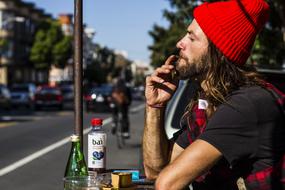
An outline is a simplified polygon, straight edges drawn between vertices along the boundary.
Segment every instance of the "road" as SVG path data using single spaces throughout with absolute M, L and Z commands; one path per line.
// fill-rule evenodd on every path
M 26 109 L 14 112 L 8 113 L 3 113 L 0 117 L 0 189 L 11 190 L 62 190 L 63 185 L 62 180 L 66 163 L 70 150 L 71 144 L 68 137 L 73 133 L 74 123 L 74 114 L 72 110 L 57 111 L 53 110 L 47 110 L 29 113 Z M 100 117 L 104 119 L 103 124 L 108 136 L 107 145 L 107 168 L 140 168 L 142 164 L 141 161 L 141 142 L 144 118 L 144 106 L 143 102 L 134 102 L 130 111 L 131 137 L 127 142 L 127 147 L 121 150 L 117 148 L 115 137 L 111 135 L 110 117 L 110 113 L 84 113 L 83 119 L 84 133 L 84 152 L 87 156 L 87 141 L 86 134 L 90 129 L 89 124 L 92 117 Z

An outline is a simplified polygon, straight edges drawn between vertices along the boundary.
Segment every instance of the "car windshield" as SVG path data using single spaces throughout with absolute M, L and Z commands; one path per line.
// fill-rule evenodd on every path
M 101 87 L 98 87 L 91 89 L 89 93 L 90 94 L 95 94 L 93 93 L 98 94 L 107 95 L 111 94 L 112 89 L 111 88 Z
M 70 88 L 63 88 L 61 89 L 62 93 L 70 93 L 74 91 Z
M 39 93 L 42 94 L 60 94 L 60 91 L 58 89 L 50 88 L 45 88 L 41 89 Z
M 13 92 L 28 92 L 28 90 L 29 92 L 28 87 L 24 86 L 18 86 L 16 87 L 12 87 L 11 90 Z

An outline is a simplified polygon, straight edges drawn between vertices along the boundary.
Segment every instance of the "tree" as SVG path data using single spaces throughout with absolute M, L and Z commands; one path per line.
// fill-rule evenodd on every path
M 98 84 L 105 83 L 107 78 L 107 74 L 106 70 L 102 68 L 102 66 L 99 61 L 94 60 L 92 64 L 88 65 L 84 73 L 84 78 L 90 83 L 96 83 Z
M 67 62 L 71 57 L 73 49 L 72 48 L 72 37 L 70 36 L 65 36 L 63 39 L 56 44 L 55 43 L 54 48 L 52 51 L 53 63 L 56 67 L 63 68 L 65 66 Z
M 108 78 L 108 76 L 112 74 L 112 72 L 116 70 L 114 67 L 115 63 L 115 56 L 114 51 L 106 47 L 102 47 L 98 44 L 95 44 L 96 47 L 95 50 L 97 56 L 96 57 L 91 63 L 92 64 L 88 64 L 84 72 L 84 80 L 85 80 L 91 83 L 97 83 L 99 84 L 107 82 Z
M 0 67 L 2 63 L 1 64 L 2 59 L 2 55 L 7 51 L 8 45 L 8 41 L 6 39 L 0 38 Z
M 153 39 L 153 44 L 149 48 L 151 51 L 151 64 L 155 67 L 159 66 L 164 63 L 168 55 L 175 53 L 175 47 L 178 40 L 185 34 L 186 28 L 189 24 L 193 18 L 192 13 L 194 9 L 197 5 L 201 4 L 202 1 L 198 0 L 169 0 L 171 7 L 171 11 L 165 9 L 163 16 L 168 20 L 170 25 L 167 29 L 157 25 L 154 25 L 152 30 L 148 32 Z M 281 65 L 284 58 L 285 52 L 285 43 L 283 38 L 285 30 L 285 12 L 284 10 L 285 4 L 284 0 L 272 0 L 268 1 L 271 7 L 271 13 L 270 19 L 266 27 L 257 38 L 256 42 L 253 49 L 253 55 L 250 60 L 253 62 L 256 62 L 262 65 L 276 66 Z M 218 0 L 208 0 L 208 2 L 213 2 Z
M 165 10 L 163 15 L 170 23 L 169 28 L 164 28 L 154 24 L 153 30 L 149 32 L 154 41 L 153 45 L 149 46 L 149 48 L 152 52 L 151 57 L 151 64 L 155 67 L 159 66 L 165 61 L 167 56 L 171 54 L 176 53 L 176 44 L 177 40 L 181 38 L 185 33 L 185 29 L 192 19 L 192 15 L 188 14 L 192 12 L 193 8 L 196 4 L 191 1 L 183 0 L 169 0 L 171 6 L 174 11 Z
M 58 67 L 64 67 L 67 61 L 72 55 L 72 41 L 71 37 L 64 36 L 58 21 L 50 20 L 46 20 L 40 24 L 37 30 L 34 40 L 30 55 L 31 62 L 33 62 L 36 69 L 46 69 L 50 68 L 51 64 L 53 64 Z
M 40 69 L 48 68 L 49 67 L 50 59 L 50 54 L 48 45 L 46 41 L 46 37 L 45 32 L 44 30 L 39 30 L 36 35 L 31 51 L 30 58 L 31 62 L 33 62 L 35 67 L 35 68 Z
M 261 32 L 257 38 L 255 42 L 253 50 L 253 54 L 250 61 L 257 63 L 262 67 L 279 67 L 283 63 L 285 51 L 285 44 L 283 36 L 284 34 L 284 29 L 285 25 L 284 18 L 284 5 L 285 5 L 284 1 L 278 0 L 273 1 L 269 1 L 270 9 L 271 8 L 269 21 L 265 28 Z
M 1 50 L 6 50 L 7 49 L 8 41 L 6 39 L 2 38 L 0 38 L 0 46 Z

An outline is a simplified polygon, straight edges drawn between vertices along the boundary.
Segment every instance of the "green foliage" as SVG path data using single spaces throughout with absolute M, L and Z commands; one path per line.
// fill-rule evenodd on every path
M 50 59 L 49 48 L 47 45 L 48 45 L 45 40 L 46 37 L 45 32 L 44 30 L 39 30 L 36 35 L 34 43 L 31 50 L 30 59 L 35 65 L 36 68 L 43 68 L 48 67 L 49 57 Z
M 282 64 L 285 52 L 284 43 L 281 39 L 283 38 L 283 34 L 279 31 L 275 31 L 271 29 L 265 28 L 261 33 L 256 40 L 253 49 L 251 61 L 258 63 L 259 66 L 266 67 L 277 67 Z
M 105 83 L 107 79 L 106 76 L 107 76 L 107 72 L 106 71 L 98 61 L 94 61 L 92 64 L 88 65 L 84 73 L 84 78 L 90 83 L 97 83 L 102 84 L 100 83 Z
M 169 26 L 167 29 L 157 25 L 154 25 L 152 30 L 148 32 L 153 39 L 153 44 L 149 48 L 151 51 L 151 66 L 157 67 L 164 63 L 164 62 L 169 55 L 173 54 L 177 42 L 186 32 L 187 25 L 189 25 L 193 18 L 192 14 L 193 10 L 202 1 L 196 0 L 168 0 L 171 6 L 171 10 L 165 10 L 163 15 L 169 22 Z M 285 43 L 283 38 L 282 27 L 285 28 L 284 23 L 285 17 L 284 12 L 284 8 L 285 4 L 284 0 L 270 0 L 271 14 L 269 22 L 266 28 L 261 33 L 257 38 L 255 45 L 254 44 L 251 60 L 261 65 L 272 65 L 276 66 L 281 65 L 284 58 L 285 52 Z M 208 2 L 214 2 L 218 0 L 208 0 Z
M 154 42 L 155 41 L 153 45 L 148 48 L 152 50 L 151 59 L 151 65 L 155 66 L 156 67 L 161 65 L 166 60 L 167 56 L 171 55 L 171 54 L 175 53 L 177 39 L 180 39 L 185 32 L 186 31 L 182 30 L 181 31 L 182 27 L 176 27 L 176 25 L 173 25 L 168 31 L 156 25 L 154 31 L 150 32 L 150 35 L 154 38 Z
M 265 28 L 261 31 L 260 35 L 257 38 L 254 45 L 252 53 L 251 61 L 257 63 L 259 66 L 264 67 L 275 68 L 273 67 L 279 68 L 282 63 L 284 59 L 285 51 L 285 43 L 283 37 L 282 27 L 285 27 L 282 21 L 282 17 L 285 15 L 280 14 L 280 9 L 285 6 L 283 1 L 283 7 L 281 1 L 279 2 L 278 0 L 276 1 L 270 1 L 270 5 L 271 9 L 269 21 Z
M 107 82 L 108 78 L 112 73 L 112 72 L 117 69 L 114 69 L 115 60 L 115 56 L 114 51 L 106 47 L 102 47 L 98 44 L 95 44 L 95 46 L 94 50 L 96 54 L 96 58 L 92 60 L 91 64 L 88 64 L 87 67 L 84 72 L 84 80 L 89 82 L 90 83 L 97 83 L 99 84 Z
M 7 52 L 8 44 L 8 40 L 3 38 L 0 38 L 0 57 L 6 50 Z
M 187 13 L 191 13 L 193 8 L 196 4 L 191 1 L 185 0 L 169 0 L 172 10 L 164 10 L 163 16 L 170 22 L 170 26 L 168 28 L 164 28 L 154 24 L 153 30 L 149 32 L 150 36 L 152 37 L 154 41 L 153 45 L 149 46 L 149 49 L 152 51 L 151 56 L 151 66 L 157 67 L 164 63 L 167 57 L 168 56 L 176 52 L 176 44 L 179 39 L 182 38 L 185 33 L 187 25 L 189 24 L 192 19 L 192 15 Z
M 65 36 L 63 39 L 56 44 L 54 46 L 53 51 L 52 49 L 53 63 L 54 63 L 56 67 L 63 68 L 64 68 L 68 59 L 71 58 L 72 52 L 72 37 L 68 36 Z
M 30 55 L 30 59 L 34 64 L 35 68 L 40 69 L 45 69 L 49 68 L 53 64 L 59 67 L 64 67 L 67 61 L 71 57 L 72 49 L 72 41 L 71 37 L 65 37 L 62 32 L 60 25 L 57 21 L 48 20 L 41 23 L 38 28 L 36 33 L 31 51 Z
M 5 48 L 6 46 L 7 48 L 8 43 L 6 39 L 2 39 L 1 37 L 0 42 L 0 46 L 1 50 Z

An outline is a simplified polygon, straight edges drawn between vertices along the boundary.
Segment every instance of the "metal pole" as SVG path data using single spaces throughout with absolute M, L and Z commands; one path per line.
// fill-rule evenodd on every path
M 79 135 L 81 140 L 83 142 L 83 121 L 82 92 L 82 40 L 82 32 L 83 28 L 82 15 L 82 1 L 84 0 L 74 0 L 75 7 L 74 12 L 75 17 L 74 34 L 75 45 L 74 52 L 74 80 L 75 94 L 74 98 L 75 112 L 75 134 Z M 82 148 L 83 150 L 83 144 L 84 143 L 81 143 Z

